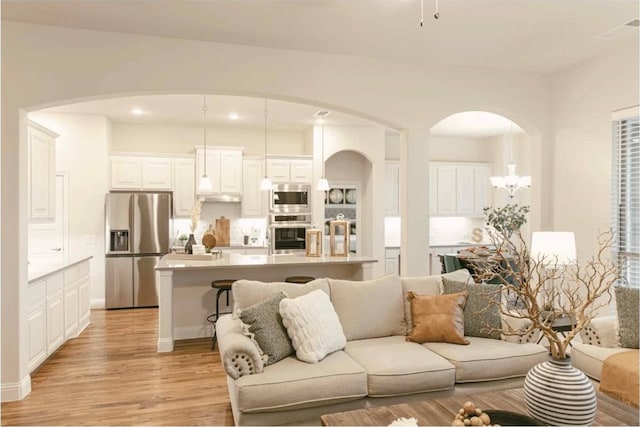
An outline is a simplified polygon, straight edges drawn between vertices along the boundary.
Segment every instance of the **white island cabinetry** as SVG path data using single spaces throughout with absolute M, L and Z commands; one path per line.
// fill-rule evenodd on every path
M 203 328 L 209 315 L 215 311 L 215 299 L 211 292 L 211 280 L 232 278 L 236 280 L 243 279 L 265 281 L 282 281 L 289 276 L 312 276 L 317 278 L 326 277 L 350 280 L 364 280 L 372 278 L 372 265 L 377 259 L 356 255 L 344 257 L 309 257 L 293 255 L 277 256 L 245 250 L 246 254 L 229 254 L 224 251 L 221 257 L 204 260 L 178 254 L 166 254 L 155 267 L 159 278 L 158 289 L 158 352 L 172 351 L 175 339 L 187 339 L 211 336 L 210 328 Z M 228 312 L 233 303 L 230 301 L 231 306 L 220 307 L 222 312 Z

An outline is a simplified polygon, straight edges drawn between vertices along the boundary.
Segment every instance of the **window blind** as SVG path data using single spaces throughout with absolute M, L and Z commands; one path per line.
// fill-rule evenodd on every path
M 640 117 L 636 116 L 613 120 L 613 190 L 612 194 L 613 220 L 613 227 L 617 234 L 618 240 L 614 250 L 614 257 L 625 266 L 620 277 L 631 286 L 640 287 Z

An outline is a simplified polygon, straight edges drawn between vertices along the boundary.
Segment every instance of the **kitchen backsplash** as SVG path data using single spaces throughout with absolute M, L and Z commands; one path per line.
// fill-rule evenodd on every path
M 453 245 L 463 243 L 469 243 L 473 241 L 474 233 L 474 229 L 478 229 L 481 233 L 484 228 L 484 222 L 483 218 L 469 217 L 432 217 L 430 220 L 430 228 L 429 245 Z M 400 217 L 385 217 L 385 247 L 400 247 L 401 221 Z M 487 236 L 482 232 L 482 241 L 486 244 Z
M 255 237 L 258 239 L 257 246 L 263 246 L 267 226 L 265 218 L 240 218 L 240 204 L 234 203 L 203 203 L 197 229 L 194 234 L 199 244 L 204 233 L 211 224 L 215 230 L 216 219 L 224 216 L 230 220 L 230 246 L 243 246 L 244 242 L 244 235 Z M 189 235 L 190 231 L 191 221 L 189 218 L 179 218 L 173 220 L 173 229 L 174 239 L 183 234 Z

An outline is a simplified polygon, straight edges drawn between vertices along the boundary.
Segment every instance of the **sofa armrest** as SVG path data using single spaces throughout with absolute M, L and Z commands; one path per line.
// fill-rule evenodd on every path
M 580 332 L 580 336 L 583 342 L 583 343 L 601 347 L 613 348 L 618 347 L 617 338 L 616 322 L 617 320 L 616 316 L 603 316 L 601 317 L 597 317 L 591 320 L 587 327 Z
M 248 337 L 244 335 L 239 321 L 230 315 L 224 315 L 219 318 L 215 325 L 218 344 L 222 362 L 226 372 L 231 378 L 236 379 L 240 378 L 241 376 L 255 374 L 263 372 L 264 367 L 264 363 L 259 351 L 254 342 Z
M 529 329 L 532 322 L 528 319 L 523 319 L 515 318 L 503 315 L 502 318 L 503 329 L 513 331 L 513 333 L 506 334 L 502 334 L 501 339 L 504 341 L 521 344 L 528 343 L 535 343 L 537 342 L 541 332 L 539 329 Z

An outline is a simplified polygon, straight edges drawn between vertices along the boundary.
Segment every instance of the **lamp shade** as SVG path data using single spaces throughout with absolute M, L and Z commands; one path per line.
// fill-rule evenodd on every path
M 563 265 L 575 264 L 577 260 L 575 240 L 575 236 L 573 232 L 552 232 L 545 231 L 541 232 L 535 232 L 532 234 L 531 249 L 530 255 L 532 259 L 540 261 L 544 258 L 543 264 L 546 265 L 554 264 Z
M 263 177 L 261 181 L 259 186 L 259 190 L 265 191 L 266 190 L 271 190 L 273 186 L 272 187 L 272 182 L 270 178 L 266 177 Z
M 207 192 L 212 192 L 213 190 L 212 184 L 210 179 L 209 179 L 207 175 L 203 175 L 199 180 L 198 191 L 202 193 Z
M 323 177 L 318 181 L 316 189 L 318 191 L 326 191 L 330 189 L 329 184 L 327 179 Z

